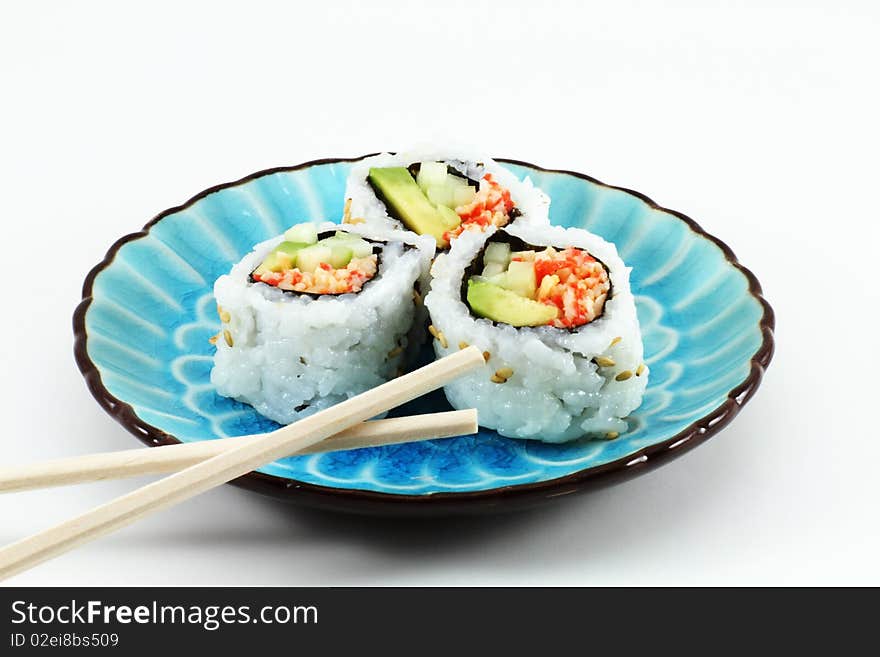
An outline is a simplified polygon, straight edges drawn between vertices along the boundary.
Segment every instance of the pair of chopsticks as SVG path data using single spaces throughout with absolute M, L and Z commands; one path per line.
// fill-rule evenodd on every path
M 474 411 L 469 411 L 364 422 L 370 418 L 440 387 L 484 363 L 481 351 L 471 346 L 269 434 L 131 451 L 132 459 L 114 454 L 104 454 L 63 460 L 30 469 L 19 474 L 1 471 L 6 491 L 121 476 L 181 470 L 55 526 L 0 549 L 0 580 L 10 577 L 69 550 L 243 475 L 276 459 L 305 451 L 332 437 L 321 451 L 409 441 L 414 426 L 427 423 L 426 438 L 475 432 Z M 168 456 L 149 456 L 152 451 Z
M 113 479 L 176 472 L 256 439 L 260 435 L 252 435 L 86 455 L 18 466 L 0 466 L 0 494 Z M 312 454 L 380 446 L 473 434 L 478 430 L 476 409 L 466 409 L 364 422 L 342 431 L 314 445 L 297 451 L 297 455 Z

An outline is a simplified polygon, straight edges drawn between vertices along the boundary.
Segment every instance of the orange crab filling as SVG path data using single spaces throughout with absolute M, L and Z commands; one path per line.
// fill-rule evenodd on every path
M 356 293 L 360 291 L 365 283 L 376 275 L 379 258 L 374 254 L 365 257 L 353 258 L 345 268 L 335 268 L 323 261 L 314 272 L 304 272 L 297 268 L 288 269 L 278 272 L 252 273 L 253 280 L 285 290 L 313 294 L 335 294 Z
M 610 288 L 608 273 L 602 264 L 585 251 L 572 247 L 557 251 L 553 247 L 537 253 L 529 251 L 513 256 L 512 261 L 534 261 L 537 290 L 534 300 L 557 307 L 559 311 L 557 318 L 550 323 L 557 328 L 572 328 L 589 323 L 601 314 Z
M 479 188 L 472 202 L 454 209 L 461 220 L 461 225 L 443 234 L 444 238 L 447 242 L 461 234 L 466 230 L 474 230 L 483 231 L 489 226 L 503 227 L 510 221 L 510 212 L 515 207 L 508 190 L 495 181 L 491 173 L 486 173 L 481 180 Z

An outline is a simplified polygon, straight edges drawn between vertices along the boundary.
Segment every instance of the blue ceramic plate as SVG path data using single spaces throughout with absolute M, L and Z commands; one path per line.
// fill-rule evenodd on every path
M 282 459 L 238 480 L 238 484 L 293 501 L 340 509 L 407 513 L 469 511 L 520 506 L 643 472 L 702 442 L 728 423 L 756 389 L 773 352 L 773 314 L 755 277 L 739 264 L 729 248 L 685 216 L 659 207 L 639 193 L 606 185 L 579 173 L 547 170 L 522 162 L 506 161 L 519 176 L 529 176 L 552 197 L 551 220 L 556 224 L 586 228 L 615 243 L 624 261 L 630 266 L 651 377 L 643 404 L 630 418 L 629 431 L 612 441 L 580 441 L 562 445 L 506 439 L 485 428 L 475 436 Z M 248 406 L 217 395 L 209 381 L 213 350 L 208 339 L 220 329 L 212 293 L 213 281 L 258 243 L 300 221 L 341 217 L 345 182 L 352 160 L 322 160 L 256 173 L 241 180 L 206 190 L 181 206 L 163 212 L 138 233 L 121 238 L 85 280 L 82 302 L 74 315 L 77 362 L 98 402 L 139 439 L 153 445 L 205 440 L 267 431 L 277 427 Z M 397 414 L 449 409 L 441 392 L 397 410 Z

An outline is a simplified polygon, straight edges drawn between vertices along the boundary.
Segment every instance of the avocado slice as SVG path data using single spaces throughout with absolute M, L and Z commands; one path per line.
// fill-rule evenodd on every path
M 457 213 L 452 209 L 442 205 L 436 206 L 438 211 L 444 219 L 445 224 L 449 230 L 453 230 L 461 224 L 461 220 Z
M 390 214 L 401 221 L 408 228 L 419 234 L 434 236 L 439 248 L 448 247 L 448 242 L 443 236 L 450 228 L 447 219 L 428 199 L 419 187 L 408 170 L 403 167 L 370 168 L 368 180 L 377 195 L 385 204 Z
M 558 316 L 558 309 L 554 306 L 547 305 L 521 296 L 514 292 L 488 282 L 468 280 L 467 301 L 474 313 L 482 317 L 517 327 L 546 325 Z

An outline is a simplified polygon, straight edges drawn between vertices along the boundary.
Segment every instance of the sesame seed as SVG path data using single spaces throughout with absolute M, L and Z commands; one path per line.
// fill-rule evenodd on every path
M 231 320 L 231 316 L 229 312 L 222 309 L 220 309 L 219 314 L 221 321 L 225 323 L 229 323 Z
M 616 363 L 614 359 L 606 356 L 598 356 L 593 359 L 599 367 L 613 367 Z
M 621 342 L 622 338 L 623 337 L 618 336 L 613 339 L 608 347 L 612 347 Z
M 389 359 L 393 358 L 397 356 L 401 353 L 403 352 L 403 348 L 401 346 L 397 346 L 388 353 L 388 357 Z
M 210 344 L 215 345 L 216 345 L 218 340 L 219 334 L 216 334 L 211 336 L 208 340 Z
M 643 363 L 638 366 L 638 367 L 635 373 L 637 377 L 638 376 L 639 376 L 645 371 L 646 367 L 644 363 Z
M 495 374 L 494 374 L 490 377 L 490 381 L 491 381 L 498 384 L 505 383 L 506 379 L 500 377 Z
M 439 332 L 437 336 L 436 336 L 441 345 L 444 349 L 448 348 L 448 343 L 445 336 L 442 331 L 440 332 Z
M 233 338 L 231 332 L 227 329 L 223 331 L 223 334 L 225 341 L 229 347 L 233 347 L 234 343 Z
M 495 373 L 497 376 L 504 379 L 509 379 L 514 373 L 513 369 L 508 367 L 498 369 Z
M 465 341 L 460 341 L 458 345 L 459 349 L 463 350 L 464 349 L 468 347 L 470 345 Z
M 484 351 L 482 355 L 483 355 L 484 361 L 487 362 L 489 361 L 491 355 L 489 351 Z
M 606 433 L 605 437 L 609 440 L 611 440 L 615 439 L 619 437 L 619 432 L 615 431 L 611 431 Z
M 615 377 L 615 380 L 620 381 L 624 381 L 632 377 L 632 372 L 629 370 L 625 370 L 621 372 Z
M 351 217 L 351 213 L 350 213 L 352 202 L 352 198 L 347 198 L 344 205 L 343 216 L 343 222 L 347 224 Z
M 439 333 L 436 327 L 432 324 L 428 326 L 428 330 L 431 335 L 436 338 L 438 337 L 438 333 Z

